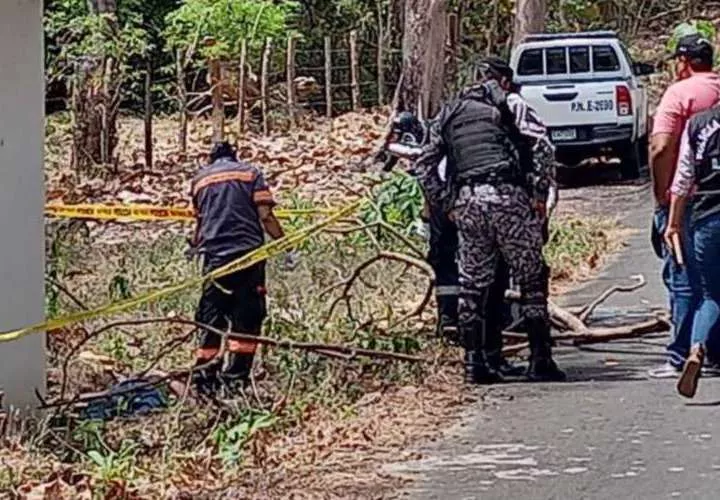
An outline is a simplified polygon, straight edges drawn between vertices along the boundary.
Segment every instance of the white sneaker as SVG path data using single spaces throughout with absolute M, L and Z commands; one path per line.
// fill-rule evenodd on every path
M 707 365 L 702 367 L 701 372 L 701 376 L 708 378 L 716 377 L 720 377 L 720 365 L 714 364 L 712 365 Z
M 648 376 L 651 378 L 660 379 L 664 379 L 677 378 L 681 373 L 683 369 L 677 368 L 668 362 L 660 367 L 648 370 Z

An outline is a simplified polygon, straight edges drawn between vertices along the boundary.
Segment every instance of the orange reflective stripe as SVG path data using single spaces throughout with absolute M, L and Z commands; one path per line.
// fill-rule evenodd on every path
M 228 339 L 228 351 L 233 353 L 248 354 L 254 354 L 257 348 L 257 342 L 242 340 L 232 339 Z
M 253 193 L 253 201 L 258 202 L 274 202 L 272 194 L 269 190 L 258 190 Z
M 211 185 L 230 181 L 253 182 L 255 178 L 253 172 L 237 171 L 232 172 L 225 172 L 209 175 L 199 180 L 193 189 L 193 195 L 197 194 L 202 189 Z
M 195 353 L 196 359 L 203 360 L 210 360 L 214 358 L 219 354 L 220 350 L 219 348 L 198 348 Z

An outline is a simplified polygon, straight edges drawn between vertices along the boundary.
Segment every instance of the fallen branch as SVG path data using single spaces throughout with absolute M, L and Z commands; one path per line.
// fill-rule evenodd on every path
M 398 361 L 427 363 L 431 361 L 422 357 L 399 353 L 359 348 L 345 345 L 305 342 L 298 342 L 287 339 L 276 339 L 233 332 L 227 332 L 199 322 L 182 318 L 149 318 L 143 319 L 119 321 L 107 324 L 90 335 L 94 337 L 111 329 L 126 326 L 136 326 L 152 324 L 175 324 L 194 327 L 207 330 L 225 339 L 233 339 L 254 342 L 258 344 L 284 349 L 296 349 L 310 351 L 320 355 L 324 355 L 345 360 L 352 360 L 358 357 L 365 357 Z M 171 380 L 186 378 L 196 371 L 201 370 L 218 361 L 215 359 L 203 365 L 189 369 L 170 372 L 151 381 L 137 385 L 124 391 L 112 392 L 113 395 L 119 395 L 146 387 L 156 386 Z M 45 409 L 82 404 L 109 396 L 112 391 L 103 391 L 95 393 L 88 393 L 69 400 L 60 399 L 40 404 L 39 409 Z
M 629 285 L 616 285 L 609 288 L 602 293 L 596 298 L 582 308 L 577 314 L 578 317 L 583 323 L 587 321 L 597 307 L 612 295 L 619 292 L 632 292 L 647 285 L 644 275 L 636 275 L 631 277 L 632 279 L 636 280 L 636 283 Z
M 328 287 L 319 294 L 321 298 L 335 289 L 342 287 L 342 292 L 331 304 L 327 314 L 325 324 L 329 321 L 332 316 L 337 305 L 342 301 L 348 301 L 350 297 L 350 291 L 364 270 L 380 260 L 391 260 L 403 263 L 409 264 L 422 270 L 432 279 L 434 273 L 429 264 L 422 260 L 402 253 L 386 251 L 380 251 L 375 256 L 371 257 L 360 264 L 355 268 L 348 278 L 342 280 Z M 421 304 L 424 309 L 426 304 Z

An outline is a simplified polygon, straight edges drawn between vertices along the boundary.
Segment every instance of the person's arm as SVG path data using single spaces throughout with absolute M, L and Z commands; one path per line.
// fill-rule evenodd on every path
M 258 205 L 258 212 L 261 223 L 266 233 L 274 239 L 279 239 L 284 237 L 285 233 L 280 223 L 274 213 L 272 205 Z
M 669 202 L 668 195 L 671 186 L 673 173 L 675 167 L 674 163 L 678 146 L 678 137 L 682 132 L 683 111 L 681 98 L 671 87 L 664 95 L 656 111 L 653 123 L 653 129 L 650 141 L 649 152 L 650 171 L 653 185 L 653 192 L 657 206 L 667 206 Z
M 252 195 L 254 204 L 256 205 L 259 219 L 264 230 L 271 238 L 276 239 L 284 237 L 284 231 L 280 223 L 276 217 L 273 211 L 276 204 L 262 173 L 258 172 L 253 183 L 253 191 Z
M 438 166 L 446 155 L 447 149 L 442 134 L 443 127 L 448 113 L 447 108 L 443 108 L 437 117 L 429 123 L 427 134 L 427 138 L 422 148 L 422 152 L 417 160 L 414 168 L 416 172 L 421 185 L 425 194 L 425 198 L 431 203 L 438 203 L 443 196 L 445 184 L 439 177 Z
M 519 94 L 511 93 L 506 101 L 514 116 L 516 126 L 520 133 L 531 145 L 531 154 L 532 172 L 530 172 L 533 200 L 535 208 L 542 217 L 547 217 L 547 205 L 551 190 L 556 184 L 556 177 L 554 160 L 555 156 L 555 149 L 547 134 L 547 130 L 543 122 L 536 112 Z M 556 197 L 553 197 L 553 204 Z
M 670 206 L 668 222 L 664 237 L 666 244 L 670 249 L 674 249 L 674 240 L 677 240 L 679 235 L 682 234 L 685 209 L 695 181 L 694 149 L 691 143 L 689 134 L 690 124 L 687 125 L 683 133 L 680 145 L 680 151 L 677 166 L 670 190 Z
M 667 206 L 669 201 L 668 198 L 668 191 L 672 182 L 672 177 L 674 164 L 673 161 L 677 145 L 677 139 L 673 134 L 662 133 L 651 136 L 649 155 L 651 178 L 652 178 L 654 198 L 658 206 Z

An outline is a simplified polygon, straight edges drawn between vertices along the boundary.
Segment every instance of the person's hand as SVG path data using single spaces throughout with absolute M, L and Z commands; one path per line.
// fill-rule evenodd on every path
M 296 268 L 299 262 L 299 255 L 296 251 L 292 250 L 288 250 L 285 254 L 283 264 L 283 268 L 286 270 L 292 270 Z
M 668 250 L 674 257 L 677 263 L 681 265 L 684 263 L 680 241 L 681 228 L 678 225 L 668 224 L 663 236 L 666 247 Z
M 680 232 L 680 228 L 675 225 L 668 224 L 663 235 L 664 242 L 667 248 L 672 251 L 674 249 L 674 245 L 676 240 L 679 236 Z

